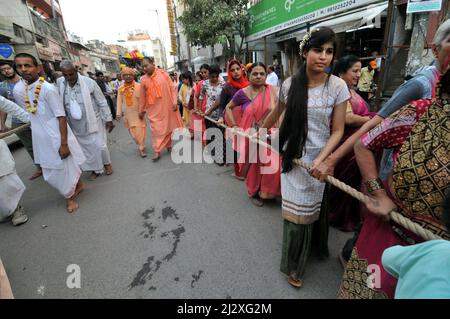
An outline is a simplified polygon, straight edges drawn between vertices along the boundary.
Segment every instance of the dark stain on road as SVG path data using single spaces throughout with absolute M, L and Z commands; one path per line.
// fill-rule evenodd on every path
M 154 256 L 150 256 L 144 264 L 141 269 L 137 274 L 130 285 L 129 286 L 129 290 L 138 286 L 144 285 L 147 281 L 151 279 L 154 273 L 159 269 L 161 263 L 162 262 L 158 261 L 155 263 L 156 267 L 153 267 Z
M 151 207 L 151 208 L 147 210 L 141 214 L 144 218 L 146 220 L 148 220 L 150 218 L 150 214 L 151 215 L 155 212 L 155 208 L 153 207 Z
M 142 226 L 146 229 L 138 235 L 142 236 L 147 239 L 167 238 L 172 247 L 171 252 L 166 255 L 161 259 L 154 256 L 148 257 L 147 260 L 135 276 L 128 288 L 130 290 L 138 286 L 142 286 L 151 281 L 152 277 L 157 273 L 163 263 L 171 260 L 176 254 L 178 245 L 181 240 L 181 235 L 185 232 L 185 228 L 183 227 L 183 223 L 176 222 L 178 225 L 171 226 L 176 228 L 169 231 L 158 234 L 158 229 L 160 229 L 162 225 L 161 223 L 165 222 L 169 223 L 170 219 L 174 224 L 174 220 L 180 220 L 176 210 L 171 207 L 166 207 L 162 209 L 160 214 L 156 214 L 155 208 L 151 207 L 141 214 L 144 220 Z M 192 277 L 195 279 L 191 285 L 199 279 L 202 271 L 199 272 L 198 277 Z M 158 288 L 152 285 L 148 290 L 155 290 Z M 179 277 L 175 277 L 175 281 L 179 281 Z
M 201 274 L 204 272 L 201 270 L 197 273 L 199 274 L 196 274 L 192 275 L 193 280 L 192 280 L 191 284 L 191 288 L 194 288 L 194 283 L 198 282 L 198 279 L 199 281 Z
M 170 217 L 177 220 L 179 219 L 178 215 L 176 214 L 176 210 L 175 210 L 171 207 L 166 207 L 162 209 L 162 216 L 164 221 L 166 221 L 167 218 Z
M 179 281 L 179 277 L 175 277 L 177 278 L 174 278 L 174 281 L 178 282 Z
M 180 241 L 180 236 L 185 232 L 185 228 L 184 227 L 180 225 L 180 227 L 176 229 L 171 231 L 172 234 L 175 239 L 171 253 L 170 253 L 163 258 L 163 260 L 168 261 L 173 258 L 176 254 L 177 247 Z

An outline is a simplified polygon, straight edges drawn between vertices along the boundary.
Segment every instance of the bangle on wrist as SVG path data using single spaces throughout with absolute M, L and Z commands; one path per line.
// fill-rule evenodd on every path
M 376 179 L 369 180 L 365 182 L 365 185 L 369 193 L 373 193 L 375 191 L 382 189 L 384 189 L 383 183 L 380 178 L 376 178 Z

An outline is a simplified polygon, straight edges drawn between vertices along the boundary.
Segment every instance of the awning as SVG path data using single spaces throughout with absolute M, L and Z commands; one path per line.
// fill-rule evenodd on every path
M 329 19 L 315 23 L 311 23 L 310 28 L 315 28 L 325 26 L 332 28 L 335 33 L 339 33 L 366 27 L 378 27 L 372 21 L 384 11 L 388 8 L 388 1 L 383 2 L 375 5 L 369 5 L 363 9 L 335 17 L 330 17 Z M 292 32 L 282 34 L 276 37 L 276 41 L 279 42 L 294 38 L 298 41 L 301 41 L 306 33 L 306 25 L 303 25 L 303 27 Z
M 373 6 L 368 6 L 363 10 L 336 18 L 325 21 L 313 26 L 316 27 L 325 26 L 330 27 L 337 33 L 345 32 L 351 30 L 356 30 L 365 26 L 380 27 L 375 25 L 372 21 L 384 11 L 389 6 L 387 1 L 379 5 Z

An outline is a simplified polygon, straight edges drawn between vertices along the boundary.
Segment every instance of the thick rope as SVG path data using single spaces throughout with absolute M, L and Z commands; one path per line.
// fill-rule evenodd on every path
M 395 211 L 390 212 L 390 218 L 396 223 L 427 241 L 430 240 L 442 239 L 441 237 L 426 229 Z M 371 198 L 339 180 L 332 176 L 327 176 L 326 181 L 346 193 L 358 200 L 366 204 L 372 200 Z M 278 151 L 272 148 L 272 146 L 260 140 L 255 136 L 251 136 L 243 132 L 227 126 L 201 113 L 195 111 L 193 112 L 216 124 L 217 125 L 226 129 L 232 129 L 232 132 L 243 137 L 245 137 L 252 141 L 256 142 L 260 145 L 273 151 L 278 153 Z M 310 166 L 301 160 L 296 158 L 293 163 L 308 170 L 309 170 Z
M 2 139 L 11 135 L 19 132 L 29 127 L 30 126 L 29 122 L 28 124 L 22 125 L 14 129 L 12 129 L 4 133 L 1 133 L 0 135 L 0 139 Z

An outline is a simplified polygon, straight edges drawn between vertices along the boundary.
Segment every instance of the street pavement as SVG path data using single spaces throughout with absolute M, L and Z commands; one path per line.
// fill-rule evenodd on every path
M 286 278 L 279 270 L 281 251 L 282 221 L 279 201 L 260 208 L 253 206 L 247 197 L 245 184 L 232 177 L 233 166 L 222 167 L 212 164 L 174 164 L 167 152 L 163 152 L 160 161 L 153 163 L 151 159 L 151 139 L 147 140 L 149 158 L 141 159 L 128 133 L 120 123 L 108 137 L 114 171 L 113 175 L 100 177 L 94 182 L 87 181 L 87 173 L 82 174 L 87 188 L 79 197 L 80 209 L 73 214 L 66 213 L 64 199 L 41 178 L 34 181 L 28 181 L 35 168 L 23 147 L 13 151 L 18 173 L 27 187 L 21 202 L 30 218 L 26 224 L 15 228 L 9 223 L 0 224 L 0 253 L 16 298 L 291 298 L 335 298 L 343 271 L 337 256 L 344 243 L 351 235 L 331 228 L 329 236 L 330 258 L 322 262 L 313 254 L 308 262 L 303 288 L 295 289 L 288 284 Z M 68 277 L 74 274 L 70 265 L 79 265 L 81 288 L 67 288 Z

